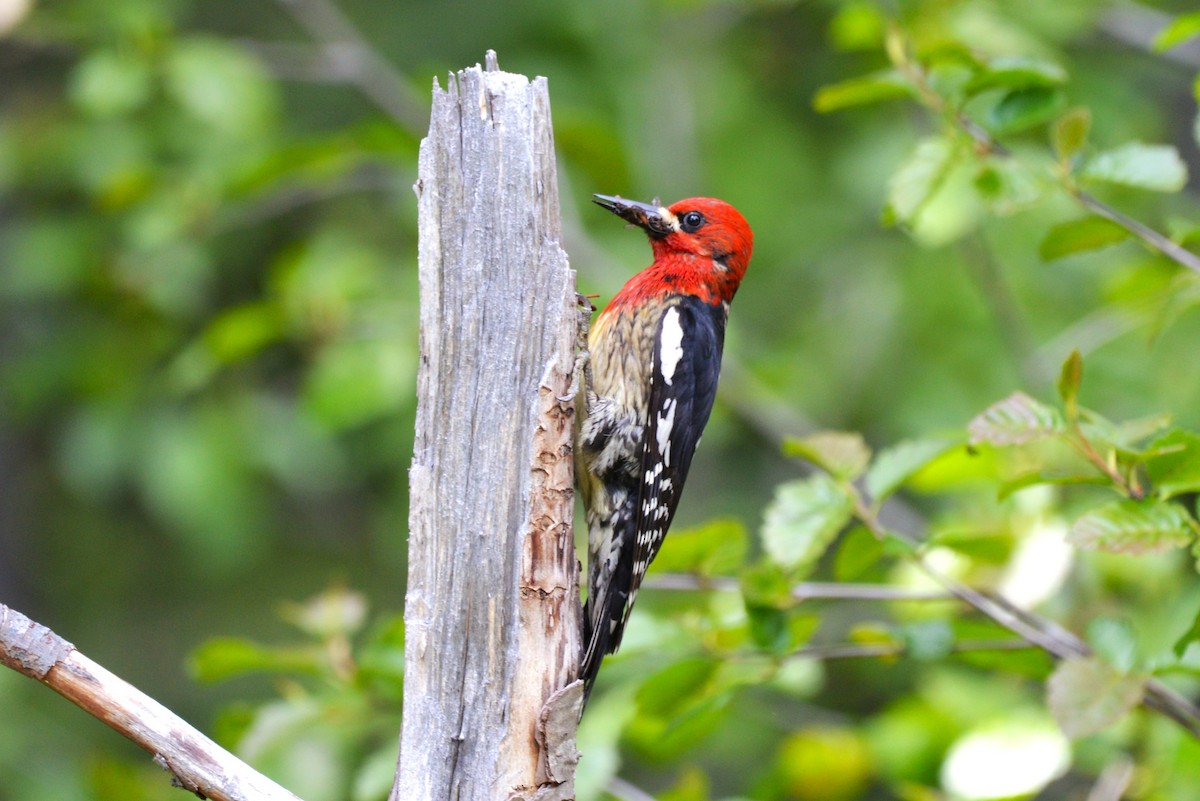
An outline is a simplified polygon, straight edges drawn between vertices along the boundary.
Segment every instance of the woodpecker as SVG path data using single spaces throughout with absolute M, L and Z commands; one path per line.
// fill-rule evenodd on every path
M 665 207 L 596 194 L 593 201 L 646 232 L 653 250 L 653 264 L 628 281 L 592 325 L 588 338 L 589 361 L 585 370 L 585 407 L 578 433 L 576 453 L 578 481 L 589 527 L 588 592 L 584 610 L 585 635 L 582 665 L 586 704 L 604 656 L 617 650 L 645 572 L 659 550 L 673 519 L 698 441 L 713 407 L 730 304 L 746 271 L 752 253 L 753 233 L 743 216 L 729 204 L 714 198 L 689 198 Z

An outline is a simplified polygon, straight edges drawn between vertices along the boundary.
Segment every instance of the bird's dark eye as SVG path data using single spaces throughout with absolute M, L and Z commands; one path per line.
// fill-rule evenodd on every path
M 705 222 L 704 216 L 699 211 L 691 211 L 684 214 L 680 219 L 680 227 L 685 232 L 693 232 L 699 229 Z

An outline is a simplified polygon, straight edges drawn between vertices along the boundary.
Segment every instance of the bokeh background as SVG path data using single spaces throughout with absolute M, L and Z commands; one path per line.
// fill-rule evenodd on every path
M 739 206 L 756 231 L 755 259 L 732 312 L 722 390 L 677 521 L 681 529 L 718 518 L 754 534 L 777 484 L 802 472 L 779 452 L 782 439 L 817 429 L 859 430 L 873 446 L 963 428 L 972 415 L 1015 389 L 1050 399 L 1059 365 L 1073 347 L 1085 355 L 1085 403 L 1117 419 L 1169 412 L 1181 426 L 1200 426 L 1197 295 L 1180 268 L 1131 243 L 1048 263 L 1038 253 L 1050 225 L 1082 215 L 1066 194 L 1042 187 L 1027 203 L 996 210 L 967 176 L 904 225 L 884 224 L 894 173 L 944 122 L 908 98 L 819 114 L 813 101 L 821 87 L 888 67 L 883 41 L 889 19 L 926 48 L 942 40 L 986 57 L 1030 57 L 1062 67 L 1057 103 L 1091 109 L 1091 141 L 1104 148 L 1135 140 L 1171 144 L 1198 175 L 1195 82 L 1200 60 L 1195 43 L 1155 53 L 1153 34 L 1192 3 L 1016 0 L 507 2 L 319 0 L 0 0 L 0 597 L 199 726 L 237 743 L 250 727 L 263 742 L 256 753 L 306 799 L 375 798 L 394 756 L 395 688 L 342 713 L 357 735 L 299 736 L 290 727 L 337 731 L 338 710 L 274 706 L 274 730 L 255 715 L 282 695 L 301 705 L 312 691 L 262 654 L 276 672 L 207 684 L 192 654 L 216 636 L 284 644 L 325 631 L 299 603 L 320 594 L 351 631 L 362 617 L 383 654 L 404 600 L 407 487 L 415 399 L 416 297 L 415 165 L 433 83 L 497 50 L 502 69 L 550 78 L 567 247 L 582 290 L 608 297 L 649 258 L 644 240 L 587 202 L 594 191 L 640 198 L 717 195 Z M 1038 718 L 1040 687 L 1021 678 L 935 664 L 852 660 L 794 671 L 779 687 L 751 689 L 711 728 L 674 746 L 645 727 L 620 740 L 621 713 L 595 770 L 622 768 L 617 793 L 674 791 L 678 798 L 946 798 L 945 760 L 951 747 L 1008 707 Z M 30 680 L 0 671 L 0 799 L 173 798 L 178 794 L 134 747 Z M 1183 557 L 1092 564 L 1055 607 L 1076 624 L 1103 610 L 1172 609 L 1185 625 L 1200 601 Z M 1182 765 L 1197 753 L 1172 728 L 1140 718 L 1120 734 L 1084 747 L 1070 775 L 1013 797 L 1080 798 L 1116 752 Z M 1179 194 L 1106 189 L 1103 199 L 1158 229 L 1178 233 L 1200 226 L 1195 179 Z M 1001 138 L 1048 176 L 1047 118 Z M 1198 781 L 1142 783 L 1139 798 L 1195 798 Z M 961 501 L 915 495 L 904 502 L 913 518 L 936 519 Z M 672 612 L 672 599 L 644 593 L 646 610 Z M 371 703 L 388 724 L 363 735 Z M 357 770 L 374 747 L 373 775 Z

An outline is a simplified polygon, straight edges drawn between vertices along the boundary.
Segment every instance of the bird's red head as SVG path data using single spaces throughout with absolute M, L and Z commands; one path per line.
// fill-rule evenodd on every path
M 655 262 L 637 285 L 639 294 L 676 290 L 699 294 L 711 302 L 730 301 L 746 271 L 753 250 L 753 233 L 745 218 L 731 205 L 719 199 L 702 197 L 685 199 L 663 208 L 656 200 L 649 204 L 596 194 L 593 201 L 645 230 L 651 241 Z

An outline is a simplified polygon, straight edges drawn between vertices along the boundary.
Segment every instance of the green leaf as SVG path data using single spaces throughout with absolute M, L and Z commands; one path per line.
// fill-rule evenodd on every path
M 1186 546 L 1193 538 L 1189 515 L 1180 504 L 1154 500 L 1140 501 L 1122 499 L 1105 504 L 1088 512 L 1074 522 L 1067 540 L 1080 548 L 1135 555 L 1164 552 L 1171 549 Z
M 239 136 L 258 134 L 269 126 L 279 105 L 275 87 L 262 65 L 245 50 L 227 41 L 215 39 L 194 38 L 176 41 L 167 56 L 165 66 L 167 88 L 180 105 L 195 119 L 217 133 Z
M 1145 686 L 1145 677 L 1122 674 L 1099 658 L 1091 657 L 1064 660 L 1047 681 L 1047 698 L 1050 711 L 1065 734 L 1074 739 L 1096 733 L 1119 720 L 1142 700 Z
M 900 635 L 905 647 L 905 654 L 917 660 L 928 661 L 942 659 L 952 652 L 954 644 L 954 634 L 948 621 L 937 619 L 908 623 L 901 628 Z
M 959 441 L 947 438 L 903 441 L 879 452 L 866 474 L 865 485 L 868 492 L 875 503 L 879 503 L 901 487 L 910 478 L 926 466 L 951 449 L 960 445 Z
M 794 612 L 760 606 L 746 606 L 748 629 L 752 639 L 759 648 L 777 655 L 787 655 L 797 650 L 809 640 L 819 627 L 821 619 L 818 615 L 801 615 Z
M 969 442 L 973 445 L 985 443 L 1001 446 L 1022 444 L 1061 433 L 1064 429 L 1062 418 L 1056 409 L 1042 404 L 1025 394 L 1019 391 L 989 407 L 968 423 Z
M 1170 23 L 1160 30 L 1153 41 L 1153 49 L 1160 52 L 1170 49 L 1190 39 L 1200 35 L 1200 12 L 1191 12 L 1177 17 Z
M 848 523 L 853 512 L 853 501 L 829 476 L 818 474 L 802 480 L 785 483 L 778 487 L 774 499 L 765 511 L 762 535 L 764 548 L 772 559 L 798 579 L 807 576 L 841 529 Z
M 749 544 L 747 531 L 742 523 L 735 520 L 726 519 L 713 521 L 696 528 L 671 532 L 650 568 L 651 572 L 688 572 L 705 576 L 726 575 L 733 573 L 744 563 Z
M 800 438 L 789 438 L 784 444 L 784 452 L 788 455 L 803 458 L 838 478 L 852 480 L 857 478 L 863 473 L 871 459 L 871 451 L 860 434 L 853 432 L 826 431 Z
M 280 339 L 286 333 L 282 313 L 276 305 L 260 302 L 235 307 L 220 314 L 210 323 L 203 336 L 204 342 L 213 357 L 221 364 L 232 363 L 252 356 L 268 345 Z
M 880 563 L 884 556 L 884 543 L 864 526 L 855 526 L 843 537 L 838 548 L 833 567 L 835 578 L 839 581 L 854 581 L 859 579 L 871 569 Z
M 1034 87 L 1009 91 L 1000 100 L 985 111 L 983 122 L 988 129 L 996 133 L 1005 134 L 1018 132 L 1048 122 L 1060 113 L 1065 104 L 1065 98 L 1061 91 L 1051 88 Z
M 1089 159 L 1080 174 L 1086 179 L 1116 184 L 1153 191 L 1177 192 L 1187 183 L 1187 169 L 1176 148 L 1168 145 L 1149 145 L 1137 142 L 1132 142 L 1117 148 L 1099 153 Z
M 968 84 L 967 91 L 973 94 L 989 89 L 997 88 L 1014 89 L 1047 88 L 1061 85 L 1067 81 L 1068 76 L 1065 70 L 1057 64 L 1042 60 L 1018 56 L 997 58 L 989 62 L 984 69 Z
M 387 797 L 395 780 L 396 767 L 398 755 L 398 743 L 384 743 L 356 766 L 350 797 L 350 801 L 375 801 Z
M 637 693 L 637 703 L 643 713 L 665 717 L 676 715 L 686 707 L 696 702 L 712 679 L 719 665 L 715 660 L 703 658 L 689 658 L 670 664 L 647 679 Z
M 1038 470 L 1022 473 L 1015 478 L 1003 482 L 998 489 L 998 500 L 1003 501 L 1014 493 L 1026 488 L 1039 485 L 1075 485 L 1088 484 L 1100 486 L 1110 486 L 1110 479 L 1095 473 L 1080 474 L 1060 473 Z
M 1137 642 L 1132 626 L 1128 620 L 1110 616 L 1098 616 L 1088 623 L 1086 633 L 1088 642 L 1096 652 L 1101 657 L 1110 665 L 1124 673 L 1130 672 L 1137 663 Z
M 1081 384 L 1083 367 L 1083 361 L 1078 349 L 1074 349 L 1064 362 L 1061 369 L 1057 387 L 1060 397 L 1063 400 L 1068 419 L 1074 419 L 1077 415 L 1077 405 L 1078 391 Z
M 845 51 L 865 50 L 877 51 L 883 43 L 886 26 L 886 20 L 882 12 L 874 3 L 856 0 L 842 4 L 830 23 L 829 32 L 830 38 L 837 49 Z
M 1126 459 L 1139 462 L 1158 455 L 1158 450 L 1152 447 L 1142 448 L 1137 445 L 1170 424 L 1170 417 L 1166 415 L 1159 415 L 1115 423 L 1108 420 L 1096 412 L 1081 406 L 1079 410 L 1082 430 L 1087 439 L 1095 445 L 1115 451 Z
M 915 92 L 910 82 L 898 70 L 890 69 L 821 87 L 814 96 L 813 105 L 815 110 L 822 113 L 827 113 L 851 107 L 898 98 L 913 96 Z
M 301 603 L 288 603 L 282 608 L 281 615 L 285 620 L 311 636 L 322 639 L 352 635 L 363 627 L 367 613 L 367 602 L 362 594 L 339 587 L 333 587 Z
M 1148 448 L 1158 453 L 1146 461 L 1147 474 L 1162 499 L 1185 493 L 1200 490 L 1200 436 L 1188 431 L 1175 429 L 1154 440 Z
M 1200 641 L 1200 614 L 1197 614 L 1190 627 L 1173 645 L 1173 651 L 1177 657 L 1182 659 L 1189 646 L 1194 642 Z
M 908 223 L 912 221 L 944 182 L 957 159 L 958 153 L 952 142 L 942 137 L 930 137 L 921 141 L 915 150 L 893 175 L 889 183 L 889 197 L 885 218 L 892 222 Z
M 127 114 L 139 108 L 149 100 L 153 87 L 151 70 L 145 62 L 124 51 L 98 51 L 90 54 L 80 63 L 73 74 L 70 89 L 71 99 L 84 111 L 99 117 Z
M 311 675 L 319 675 L 323 672 L 321 655 L 317 651 L 310 649 L 278 648 L 264 646 L 247 640 L 235 638 L 215 638 L 206 642 L 192 652 L 189 658 L 189 672 L 199 682 L 212 683 L 251 673 L 285 673 Z
M 1102 217 L 1085 217 L 1064 223 L 1059 223 L 1048 231 L 1038 249 L 1038 254 L 1046 261 L 1052 261 L 1076 254 L 1100 249 L 1129 239 L 1129 231 L 1111 221 Z
M 983 162 L 974 180 L 974 185 L 981 198 L 985 200 L 997 215 L 1010 215 L 1036 204 L 1046 197 L 1048 190 L 1048 183 L 1043 173 L 1016 159 L 992 157 Z
M 1012 555 L 1014 544 L 1011 532 L 1004 528 L 988 528 L 947 528 L 932 535 L 927 541 L 927 545 L 934 547 L 946 547 L 977 562 L 1001 565 L 1008 561 Z
M 752 607 L 769 607 L 777 609 L 787 609 L 795 604 L 790 581 L 778 565 L 771 562 L 763 561 L 744 569 L 739 578 L 744 603 L 748 609 Z
M 1052 141 L 1056 155 L 1063 161 L 1067 161 L 1082 148 L 1086 141 L 1091 125 L 1091 111 L 1085 107 L 1076 107 L 1063 114 L 1055 123 L 1052 130 Z

